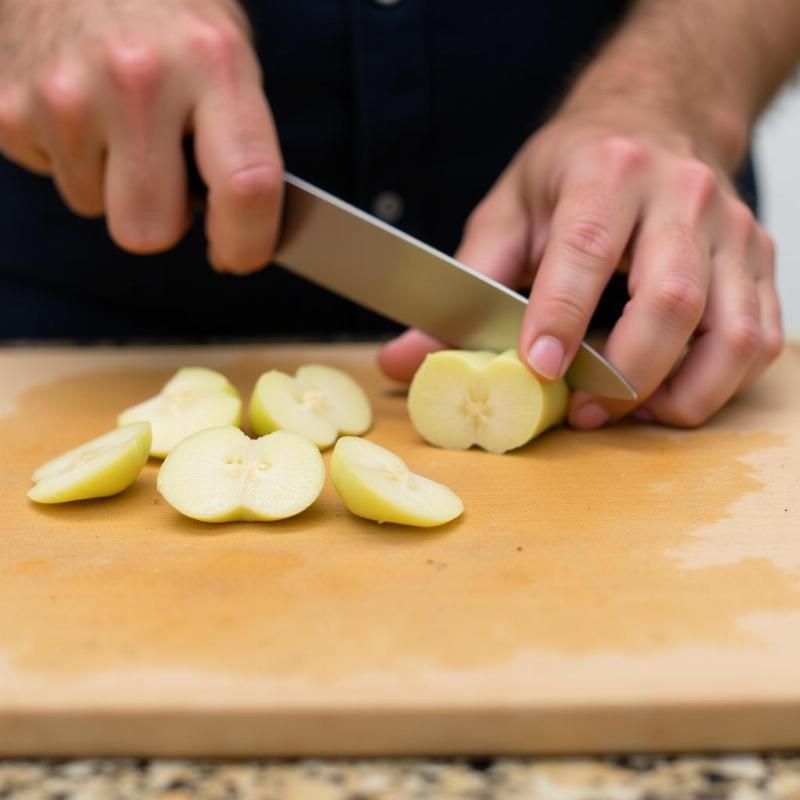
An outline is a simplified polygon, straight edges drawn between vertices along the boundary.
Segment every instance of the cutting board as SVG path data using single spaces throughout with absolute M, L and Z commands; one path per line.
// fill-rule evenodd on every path
M 407 421 L 404 393 L 378 375 L 374 347 L 337 345 L 140 349 L 10 349 L 0 352 L 0 449 L 4 465 L 0 501 L 0 755 L 176 755 L 431 754 L 800 747 L 800 348 L 787 351 L 763 380 L 699 431 L 683 431 L 632 424 L 590 434 L 558 429 L 512 455 L 441 451 L 423 444 Z M 224 371 L 247 397 L 259 373 L 271 367 L 290 371 L 309 361 L 345 368 L 364 384 L 374 404 L 376 421 L 369 438 L 396 451 L 416 470 L 448 483 L 465 501 L 463 519 L 431 532 L 371 523 L 349 515 L 329 484 L 314 507 L 295 519 L 274 523 L 200 524 L 177 515 L 155 491 L 156 463 L 148 465 L 134 486 L 118 497 L 48 508 L 25 500 L 32 469 L 60 452 L 114 426 L 117 411 L 151 395 L 181 365 L 204 365 Z

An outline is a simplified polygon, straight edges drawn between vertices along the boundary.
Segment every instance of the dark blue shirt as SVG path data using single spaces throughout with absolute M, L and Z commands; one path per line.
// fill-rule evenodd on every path
M 588 59 L 624 12 L 627 0 L 587 0 L 474 2 L 470 0 L 251 0 L 248 5 L 287 169 L 364 208 L 382 214 L 403 229 L 448 253 L 456 247 L 465 219 L 528 136 L 544 120 L 581 64 Z M 388 322 L 272 266 L 248 278 L 215 274 L 206 264 L 202 224 L 195 224 L 187 238 L 170 253 L 144 257 L 123 253 L 108 239 L 103 221 L 80 220 L 67 210 L 48 179 L 38 178 L 0 159 L 0 338 L 39 337 L 110 338 L 370 334 L 390 328 Z

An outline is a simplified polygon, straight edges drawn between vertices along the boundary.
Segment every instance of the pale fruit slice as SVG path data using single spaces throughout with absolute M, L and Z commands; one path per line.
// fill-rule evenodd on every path
M 26 495 L 37 503 L 58 503 L 110 496 L 121 492 L 134 482 L 148 459 L 151 443 L 150 424 L 139 422 L 120 427 L 81 445 L 59 456 L 40 467 L 33 473 L 32 479 L 35 484 Z
M 120 425 L 138 421 L 148 421 L 152 427 L 152 456 L 163 458 L 184 438 L 206 428 L 240 424 L 242 403 L 239 393 L 223 375 L 213 370 L 199 367 L 187 367 L 179 370 L 165 385 L 158 395 L 123 411 L 117 419 Z
M 379 522 L 389 522 L 422 527 L 431 527 L 444 524 L 461 515 L 464 507 L 460 498 L 447 486 L 412 472 L 396 454 L 363 438 L 345 436 L 338 440 L 331 456 L 330 471 L 332 482 L 347 508 L 355 515 Z
M 408 406 L 411 422 L 420 435 L 430 443 L 443 448 L 463 450 L 476 445 L 490 452 L 503 453 L 523 445 L 564 418 L 567 408 L 568 390 L 563 380 L 545 383 L 536 378 L 512 350 L 496 355 L 489 353 L 448 350 L 429 354 L 413 378 L 409 391 Z
M 322 489 L 325 475 L 323 461 L 318 449 L 306 438 L 293 432 L 279 431 L 255 440 L 250 439 L 237 427 L 227 426 L 203 430 L 184 439 L 166 457 L 158 472 L 157 487 L 168 503 L 184 515 L 204 522 L 220 522 L 244 520 L 278 520 L 299 514 L 316 500 Z
M 307 365 L 299 368 L 294 377 L 276 370 L 266 372 L 259 378 L 250 401 L 249 416 L 252 431 L 260 435 L 277 430 L 290 430 L 304 435 L 322 449 L 331 445 L 340 434 L 360 434 L 366 432 L 372 424 L 372 412 L 368 398 L 357 382 L 347 374 L 335 368 L 319 365 Z

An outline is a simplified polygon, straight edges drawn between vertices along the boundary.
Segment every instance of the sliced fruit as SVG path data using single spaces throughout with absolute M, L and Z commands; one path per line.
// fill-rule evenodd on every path
M 347 374 L 335 368 L 319 365 L 307 365 L 299 368 L 294 377 L 276 370 L 266 372 L 259 378 L 250 401 L 249 416 L 252 431 L 260 435 L 277 430 L 290 430 L 304 435 L 322 449 L 331 445 L 340 434 L 360 434 L 366 432 L 372 424 L 372 412 L 368 398 L 357 382 Z
M 346 436 L 338 440 L 331 456 L 330 473 L 333 484 L 348 509 L 355 515 L 379 522 L 389 522 L 422 527 L 432 527 L 451 521 L 463 513 L 462 500 L 447 486 L 412 472 L 396 454 L 370 441 L 358 437 Z
M 117 419 L 120 425 L 138 421 L 148 421 L 152 427 L 152 444 L 151 455 L 162 458 L 185 437 L 206 428 L 240 424 L 242 403 L 239 393 L 223 375 L 213 370 L 199 367 L 187 367 L 179 370 L 165 385 L 158 395 L 123 411 Z
M 563 380 L 545 383 L 536 378 L 511 349 L 497 356 L 490 353 L 447 350 L 429 354 L 413 378 L 409 391 L 408 406 L 411 422 L 420 435 L 430 443 L 443 448 L 463 450 L 476 445 L 490 452 L 503 453 L 523 445 L 564 418 L 567 408 L 568 390 Z
M 35 502 L 50 504 L 110 496 L 121 492 L 134 482 L 148 459 L 151 443 L 151 429 L 148 423 L 139 422 L 120 427 L 75 448 L 42 465 L 33 474 L 32 479 L 35 484 L 26 495 Z
M 168 503 L 184 515 L 204 522 L 219 522 L 245 520 L 278 520 L 298 514 L 310 506 L 320 494 L 324 481 L 324 465 L 318 449 L 306 438 L 293 432 L 279 431 L 255 440 L 250 439 L 237 427 L 227 426 L 203 430 L 184 439 L 166 457 L 158 472 L 157 487 Z

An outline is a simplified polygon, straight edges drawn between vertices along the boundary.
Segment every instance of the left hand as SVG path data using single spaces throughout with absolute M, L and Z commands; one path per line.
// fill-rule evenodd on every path
M 519 341 L 520 354 L 540 376 L 550 381 L 562 376 L 575 354 L 606 285 L 625 255 L 630 265 L 628 285 L 631 298 L 608 338 L 605 354 L 639 392 L 638 417 L 681 426 L 699 426 L 760 375 L 782 349 L 780 310 L 774 282 L 774 245 L 737 193 L 723 169 L 666 115 L 613 102 L 561 113 L 530 138 L 470 217 L 456 258 L 506 284 L 518 287 L 535 278 Z M 443 345 L 419 332 L 411 330 L 383 348 L 379 362 L 391 377 L 408 381 L 426 353 Z M 574 427 L 592 429 L 630 413 L 637 405 L 576 392 L 570 400 L 569 421 Z

